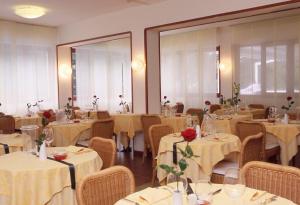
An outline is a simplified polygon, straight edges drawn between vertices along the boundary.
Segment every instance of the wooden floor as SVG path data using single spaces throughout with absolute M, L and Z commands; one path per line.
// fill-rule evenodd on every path
M 142 155 L 139 153 L 134 155 L 134 160 L 131 159 L 130 154 L 129 152 L 118 152 L 117 159 L 117 163 L 118 165 L 122 165 L 128 167 L 133 173 L 135 177 L 135 180 L 137 189 L 139 189 L 139 187 L 145 187 L 146 185 L 150 186 L 151 185 L 152 173 L 152 160 L 150 157 L 146 157 L 144 163 L 142 161 Z

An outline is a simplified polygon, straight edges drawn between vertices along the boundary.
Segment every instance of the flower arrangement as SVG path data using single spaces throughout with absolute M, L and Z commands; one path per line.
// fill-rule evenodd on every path
M 217 98 L 219 98 L 219 104 L 223 105 L 224 103 L 225 105 L 225 100 L 223 95 L 219 93 L 217 94 Z
M 164 164 L 160 164 L 159 167 L 164 170 L 165 170 L 167 174 L 172 174 L 176 177 L 177 187 L 177 192 L 178 190 L 178 184 L 180 177 L 181 176 L 185 173 L 184 172 L 188 166 L 188 164 L 186 160 L 195 157 L 200 157 L 196 155 L 195 156 L 189 144 L 189 142 L 193 141 L 196 137 L 196 130 L 192 128 L 187 128 L 187 129 L 181 132 L 181 136 L 183 137 L 185 142 L 187 142 L 187 144 L 184 150 L 178 148 L 182 156 L 182 157 L 178 162 L 178 166 L 171 166 Z
M 42 101 L 44 100 L 39 100 L 34 104 L 31 106 L 39 108 L 37 109 L 40 110 L 40 103 L 44 102 Z
M 30 104 L 32 103 L 28 103 L 26 104 L 27 108 L 27 116 L 29 116 L 30 117 L 33 113 L 31 110 L 32 105 Z
M 49 123 L 49 121 L 52 115 L 51 115 L 50 111 L 45 111 L 44 113 L 43 111 L 42 120 L 42 129 L 44 130 L 47 126 Z M 41 133 L 36 141 L 38 146 L 42 145 L 42 144 L 46 137 L 46 134 L 43 130 L 42 133 Z
M 72 111 L 72 101 L 71 103 L 72 99 L 70 96 L 68 99 L 68 101 L 65 107 L 65 111 L 64 109 L 66 115 L 68 119 L 71 119 Z
M 93 97 L 93 101 L 92 102 L 93 108 L 94 110 L 98 110 L 98 104 L 99 96 L 98 98 L 95 94 Z
M 124 101 L 124 96 L 123 95 L 119 95 L 120 101 L 119 106 L 125 106 L 127 104 L 125 100 Z
M 167 100 L 167 96 L 164 96 L 162 102 L 162 106 L 164 106 L 164 107 L 168 105 L 170 102 L 171 101 Z
M 235 82 L 233 84 L 233 94 L 232 101 L 233 105 L 238 105 L 240 101 L 241 101 L 239 97 L 240 97 L 240 84 Z
M 287 106 L 283 105 L 281 108 L 286 111 L 286 112 L 290 110 L 290 109 L 294 103 L 293 98 L 290 96 L 289 96 L 286 98 L 287 102 Z

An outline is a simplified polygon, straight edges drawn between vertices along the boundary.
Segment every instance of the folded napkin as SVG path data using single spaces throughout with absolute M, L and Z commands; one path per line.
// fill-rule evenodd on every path
M 170 191 L 163 189 L 157 188 L 153 188 L 149 187 L 145 189 L 132 195 L 130 195 L 125 199 L 136 202 L 140 204 L 153 204 L 160 201 L 172 196 L 170 195 L 172 195 Z

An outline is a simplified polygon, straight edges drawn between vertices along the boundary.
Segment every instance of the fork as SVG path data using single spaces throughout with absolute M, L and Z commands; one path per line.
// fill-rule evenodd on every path
M 141 205 L 139 203 L 129 199 L 125 198 L 121 199 L 128 202 L 130 202 L 135 205 Z

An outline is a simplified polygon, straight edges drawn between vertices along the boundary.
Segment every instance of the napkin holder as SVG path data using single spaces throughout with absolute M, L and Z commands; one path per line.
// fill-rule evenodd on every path
M 39 159 L 42 160 L 46 160 L 47 158 L 46 147 L 45 142 L 44 140 L 40 148 L 39 155 Z

